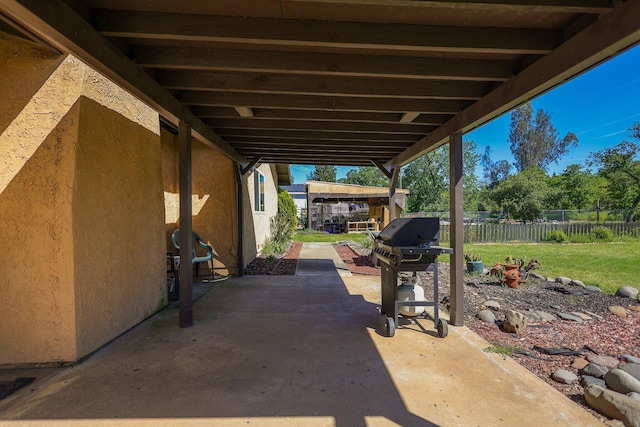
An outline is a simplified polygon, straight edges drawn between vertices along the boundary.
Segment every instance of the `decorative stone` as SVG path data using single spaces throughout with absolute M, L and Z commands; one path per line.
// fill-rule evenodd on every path
M 632 364 L 636 364 L 640 365 L 640 357 L 636 357 L 631 355 L 625 354 L 621 356 L 620 359 L 628 363 Z
M 556 321 L 557 319 L 558 318 L 554 315 L 544 311 L 540 310 L 535 310 L 535 313 L 539 316 L 541 320 L 548 321 Z
M 568 313 L 559 312 L 557 315 L 562 319 L 564 320 L 573 321 L 580 323 L 584 321 L 579 317 Z
M 597 314 L 590 311 L 585 310 L 584 312 L 590 316 L 591 316 L 598 319 L 603 319 L 603 317 Z
M 640 381 L 628 373 L 620 369 L 613 369 L 606 374 L 605 373 L 604 379 L 608 387 L 613 390 L 617 391 L 624 394 L 631 392 L 636 392 L 640 393 Z
M 523 314 L 513 310 L 507 310 L 505 313 L 505 320 L 503 324 L 505 331 L 515 333 L 517 334 L 521 332 L 526 328 L 527 324 L 527 319 Z
M 631 393 L 627 393 L 626 396 L 631 397 L 633 399 L 640 401 L 640 393 L 634 392 L 629 392 Z
M 602 355 L 588 354 L 586 358 L 590 362 L 610 369 L 617 368 L 619 364 L 619 360 L 616 358 L 610 356 Z
M 565 384 L 571 384 L 577 381 L 578 381 L 578 377 L 573 373 L 569 371 L 562 369 L 558 369 L 552 374 L 552 378 L 556 381 Z
M 616 291 L 615 296 L 618 296 L 633 299 L 637 298 L 639 292 L 636 288 L 629 286 L 622 286 Z
M 606 387 L 606 382 L 602 379 L 587 375 L 582 375 L 581 378 L 580 382 L 582 386 L 586 388 L 589 384 L 597 385 L 602 387 Z
M 477 313 L 477 317 L 483 321 L 484 322 L 492 324 L 495 324 L 496 320 L 496 318 L 494 314 L 491 310 L 482 310 Z
M 604 388 L 596 385 L 587 385 L 584 396 L 586 401 L 590 406 L 603 414 L 615 419 L 622 420 L 626 426 L 640 427 L 640 402 L 627 396 Z
M 540 280 L 546 280 L 545 276 L 542 275 L 536 272 L 529 272 L 529 276 Z
M 535 311 L 529 309 L 527 310 L 515 310 L 519 313 L 520 313 L 526 317 L 527 321 L 538 320 L 540 320 L 540 318 L 535 312 Z
M 591 376 L 597 378 L 601 378 L 608 372 L 607 368 L 601 365 L 591 362 L 591 363 L 584 367 L 581 371 L 583 375 Z M 589 357 L 587 357 L 588 361 Z
M 580 370 L 586 367 L 589 363 L 585 358 L 580 357 L 576 357 L 573 361 L 571 367 L 575 369 Z
M 583 313 L 579 312 L 572 312 L 570 313 L 582 319 L 583 320 L 591 320 L 593 319 L 589 316 Z
M 574 279 L 569 282 L 569 285 L 574 286 L 576 286 L 584 288 L 585 286 L 585 285 L 582 281 Z
M 608 308 L 610 312 L 619 317 L 623 317 L 622 318 L 626 317 L 627 313 L 625 308 L 621 306 L 609 306 Z
M 602 293 L 602 291 L 599 287 L 592 285 L 587 285 L 586 287 L 585 285 L 585 290 L 592 292 L 595 292 Z
M 562 276 L 558 277 L 557 277 L 554 282 L 557 283 L 561 283 L 562 285 L 566 285 L 570 284 L 571 280 L 570 278 Z
M 499 311 L 501 308 L 500 304 L 498 302 L 491 300 L 487 300 L 489 301 L 486 301 L 482 304 L 488 309 L 490 309 L 495 311 Z
M 637 379 L 640 380 L 640 364 L 632 363 L 628 363 L 620 366 L 619 369 L 623 370 Z

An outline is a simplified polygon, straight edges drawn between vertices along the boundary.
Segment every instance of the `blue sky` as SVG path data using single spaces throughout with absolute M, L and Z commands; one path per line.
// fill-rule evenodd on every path
M 629 140 L 627 129 L 634 123 L 640 121 L 640 45 L 629 50 L 531 101 L 535 110 L 541 108 L 552 114 L 552 122 L 562 137 L 568 132 L 574 132 L 579 138 L 579 145 L 557 163 L 549 167 L 549 173 L 560 173 L 571 163 L 583 164 L 590 153 L 605 148 L 615 146 L 624 139 Z M 494 161 L 504 159 L 512 163 L 513 159 L 507 142 L 510 117 L 508 113 L 465 135 L 464 138 L 474 140 L 478 147 L 478 151 L 481 155 L 488 144 L 492 148 Z M 295 183 L 305 183 L 306 175 L 314 169 L 313 165 L 292 165 L 291 169 Z M 350 167 L 338 167 L 338 178 L 344 177 Z M 477 171 L 480 178 L 482 171 L 480 167 Z

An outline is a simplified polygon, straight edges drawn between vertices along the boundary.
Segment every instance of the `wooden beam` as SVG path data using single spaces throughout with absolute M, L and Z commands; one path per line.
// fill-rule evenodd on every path
M 404 124 L 413 122 L 421 113 L 417 112 L 410 112 L 403 114 L 399 122 Z
M 546 54 L 562 41 L 561 32 L 545 29 L 461 27 L 383 23 L 343 22 L 312 20 L 278 19 L 232 16 L 198 15 L 107 10 L 100 10 L 95 15 L 96 28 L 107 37 L 120 37 L 130 39 L 191 41 L 201 43 L 236 43 L 252 46 L 256 50 L 272 47 L 291 46 L 310 48 L 328 48 L 357 51 L 370 50 L 413 52 L 442 52 L 508 54 Z
M 179 180 L 180 202 L 180 235 L 179 239 L 180 245 L 180 264 L 179 273 L 180 277 L 179 294 L 179 326 L 183 328 L 193 326 L 193 275 L 192 252 L 193 243 L 192 230 L 192 160 L 191 137 L 191 129 L 188 124 L 180 121 L 178 130 L 179 154 Z
M 326 121 L 367 122 L 378 123 L 399 122 L 403 113 L 365 112 L 337 111 L 308 110 L 273 109 L 272 108 L 261 108 L 257 109 L 253 109 L 255 119 L 278 119 L 293 120 Z M 219 107 L 193 106 L 192 110 L 194 114 L 201 118 L 237 118 L 239 114 L 231 107 Z M 412 122 L 416 124 L 441 125 L 453 116 L 450 114 L 422 114 Z
M 363 150 L 375 150 L 381 148 L 390 148 L 403 150 L 411 145 L 411 142 L 381 141 L 373 141 L 362 139 L 355 139 L 358 135 L 354 135 L 354 140 L 338 140 L 334 141 L 330 140 L 298 139 L 286 139 L 257 137 L 226 137 L 226 139 L 234 148 L 245 147 L 269 147 L 273 146 L 293 148 L 309 146 L 316 147 L 321 146 L 330 149 L 333 147 L 356 148 Z
M 237 148 L 247 157 L 257 156 L 276 155 L 289 156 L 293 158 L 297 155 L 305 155 L 307 154 L 322 157 L 361 156 L 382 159 L 387 159 L 396 155 L 401 152 L 401 148 L 395 149 L 378 149 L 371 153 L 363 153 L 362 149 L 349 149 L 333 148 L 331 149 L 323 147 L 311 148 L 304 148 L 298 147 L 294 148 L 268 147 L 245 147 L 241 146 Z
M 148 68 L 170 69 L 249 72 L 335 76 L 406 78 L 433 80 L 504 81 L 512 77 L 514 73 L 515 62 L 504 60 L 470 59 L 453 59 L 421 57 L 358 55 L 267 51 L 254 51 L 223 49 L 133 46 L 132 51 L 137 63 Z
M 201 91 L 205 90 L 264 93 L 301 94 L 347 96 L 355 95 L 380 98 L 385 97 L 402 97 L 426 99 L 443 99 L 476 100 L 481 98 L 492 89 L 492 85 L 484 82 L 468 81 L 420 80 L 404 79 L 367 79 L 358 77 L 281 75 L 276 74 L 180 70 L 158 70 L 156 77 L 163 87 L 173 90 L 182 90 Z
M 450 215 L 451 233 L 450 244 L 454 252 L 450 257 L 451 274 L 450 285 L 450 291 L 451 297 L 450 304 L 450 320 L 454 326 L 464 326 L 464 299 L 463 254 L 464 250 L 463 245 L 464 241 L 463 188 L 463 152 L 462 133 L 456 133 L 450 137 L 449 143 L 450 185 Z
M 340 97 L 305 95 L 261 94 L 254 94 L 235 92 L 194 92 L 190 91 L 181 93 L 179 99 L 187 105 L 210 106 L 238 106 L 253 107 L 301 109 L 316 109 L 332 111 L 367 111 L 400 112 L 412 111 L 436 114 L 455 114 L 461 111 L 470 104 L 470 101 L 392 98 Z
M 254 117 L 253 111 L 251 108 L 245 107 L 234 107 L 234 108 L 240 116 L 241 117 L 245 118 L 249 118 Z
M 391 176 L 389 182 L 389 217 L 390 221 L 396 220 L 396 188 L 398 181 L 401 167 L 395 167 L 391 172 Z
M 444 144 L 449 136 L 458 132 L 467 132 L 514 108 L 530 99 L 563 83 L 634 45 L 640 42 L 640 1 L 629 1 L 617 4 L 616 9 L 605 19 L 600 19 L 550 53 L 533 64 L 474 104 L 455 116 L 432 133 L 389 162 L 394 165 L 407 163 L 427 152 Z
M 245 166 L 243 167 L 241 171 L 243 176 L 261 161 L 261 157 L 260 156 L 256 156 Z
M 451 0 L 447 1 L 437 0 L 380 0 L 375 2 L 375 6 L 388 6 L 410 8 L 450 9 L 452 14 L 459 10 L 498 12 L 512 11 L 519 12 L 596 13 L 605 12 L 612 9 L 614 1 L 610 0 L 489 0 Z M 344 4 L 344 1 L 334 0 L 295 0 L 300 3 L 329 3 Z M 348 0 L 349 5 L 372 5 L 371 0 Z
M 391 180 L 392 178 L 392 172 L 387 169 L 383 164 L 376 160 L 371 160 L 371 163 L 379 169 L 387 178 Z
M 233 160 L 244 162 L 245 160 L 177 100 L 146 73 L 109 42 L 62 0 L 41 1 L 37 0 L 3 0 L 0 4 L 0 12 L 6 15 L 59 50 L 71 53 L 149 105 L 177 126 L 181 120 L 190 126 L 196 138 L 207 145 L 216 148 Z
M 244 274 L 244 251 L 243 247 L 244 241 L 244 193 L 245 189 L 244 176 L 242 165 L 238 163 L 235 163 L 234 171 L 234 175 L 236 179 L 236 216 L 237 238 L 236 254 L 237 262 L 237 275 L 241 278 Z
M 204 121 L 213 128 L 240 129 L 268 129 L 291 130 L 313 130 L 334 131 L 359 132 L 400 133 L 424 135 L 434 130 L 435 126 L 391 123 L 352 123 L 348 122 L 314 121 L 310 122 L 300 121 L 278 120 L 231 119 L 217 119 Z
M 336 131 L 332 132 L 296 130 L 262 130 L 240 129 L 227 129 L 221 128 L 216 131 L 223 137 L 265 137 L 285 139 L 307 139 L 316 140 L 320 144 L 324 141 L 333 140 L 333 141 L 348 140 L 350 141 L 358 138 L 362 140 L 381 141 L 416 142 L 420 139 L 420 135 L 408 134 L 385 134 L 370 132 L 361 132 L 357 133 Z

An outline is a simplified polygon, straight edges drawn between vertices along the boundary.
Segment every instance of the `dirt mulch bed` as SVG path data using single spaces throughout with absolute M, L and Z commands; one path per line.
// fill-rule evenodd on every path
M 348 244 L 339 244 L 334 246 L 335 249 L 352 274 L 368 275 L 375 276 L 380 276 L 380 268 L 373 265 L 368 254 L 363 254 L 359 251 L 354 249 Z
M 269 256 L 260 256 L 250 263 L 245 270 L 245 274 L 250 275 L 295 275 L 299 256 L 302 246 L 302 242 L 294 242 L 289 245 L 287 253 Z

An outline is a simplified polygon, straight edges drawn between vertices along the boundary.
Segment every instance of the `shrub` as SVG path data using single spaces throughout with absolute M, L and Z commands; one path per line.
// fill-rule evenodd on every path
M 591 243 L 593 240 L 590 234 L 573 234 L 569 236 L 569 239 L 571 243 Z
M 567 242 L 568 239 L 564 231 L 560 230 L 553 230 L 548 232 L 544 239 L 545 242 L 550 242 L 563 243 Z
M 285 215 L 278 213 L 277 215 L 271 218 L 271 232 L 272 236 L 270 240 L 274 250 L 274 252 L 279 253 L 285 252 L 288 244 L 292 237 L 295 230 L 294 226 L 290 218 Z
M 297 227 L 298 223 L 297 214 L 297 210 L 294 199 L 292 197 L 286 190 L 279 188 L 278 191 L 278 213 L 283 215 L 291 221 L 294 231 Z
M 614 239 L 614 235 L 612 231 L 608 228 L 600 226 L 599 226 L 592 229 L 590 234 L 593 239 L 599 241 L 611 241 Z

